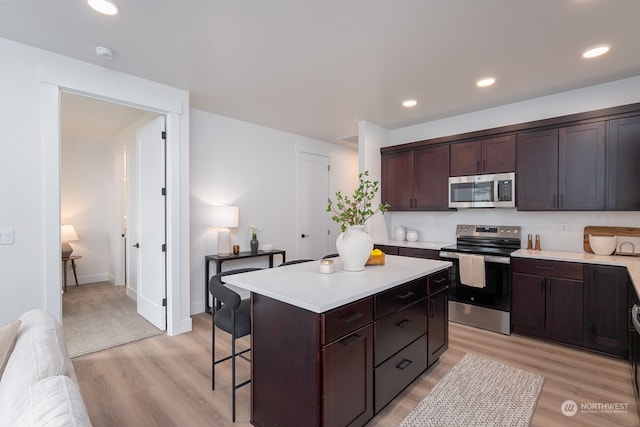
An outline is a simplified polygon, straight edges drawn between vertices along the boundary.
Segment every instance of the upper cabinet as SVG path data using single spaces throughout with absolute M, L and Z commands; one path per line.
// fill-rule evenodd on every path
M 640 103 L 612 108 L 576 114 L 415 142 L 381 149 L 382 161 L 381 193 L 383 202 L 391 203 L 391 211 L 425 211 L 448 210 L 448 177 L 511 172 L 516 171 L 516 206 L 519 211 L 565 211 L 640 210 L 640 148 Z
M 382 155 L 382 162 L 381 193 L 382 203 L 390 203 L 389 211 L 427 211 L 448 210 L 449 145 L 438 145 L 409 151 L 386 153 Z
M 450 176 L 459 176 L 511 172 L 515 171 L 516 136 L 514 134 L 461 143 L 455 143 L 451 144 Z
M 520 134 L 517 137 L 517 206 L 519 210 L 605 210 L 605 121 L 596 122 Z
M 636 116 L 609 121 L 609 136 L 607 145 L 608 189 L 608 210 L 640 210 L 640 161 L 640 116 Z

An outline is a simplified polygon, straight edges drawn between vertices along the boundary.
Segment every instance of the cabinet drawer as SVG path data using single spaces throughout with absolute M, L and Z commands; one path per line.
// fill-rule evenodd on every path
M 375 408 L 374 412 L 377 413 L 427 368 L 427 335 L 425 334 L 381 365 L 375 369 Z
M 584 280 L 584 265 L 580 263 L 563 262 L 547 260 L 537 260 L 518 258 L 511 258 L 512 272 L 569 279 L 578 280 Z
M 374 366 L 377 366 L 398 351 L 422 335 L 427 331 L 427 300 L 423 299 L 401 310 L 391 314 L 383 318 L 375 323 L 375 335 Z
M 445 288 L 449 285 L 449 269 L 445 269 L 428 277 L 428 295 L 431 295 Z
M 398 251 L 398 255 L 418 258 L 433 259 L 439 260 L 439 251 L 435 250 L 403 247 L 399 247 Z
M 373 309 L 373 298 L 369 297 L 330 311 L 321 315 L 322 341 L 323 345 L 350 333 L 372 321 Z
M 427 278 L 425 277 L 394 288 L 379 294 L 375 295 L 375 319 L 379 319 L 391 313 L 409 305 L 427 296 Z

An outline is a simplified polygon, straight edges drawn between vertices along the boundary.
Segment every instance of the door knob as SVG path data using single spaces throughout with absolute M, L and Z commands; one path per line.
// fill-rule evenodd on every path
M 301 234 L 301 238 L 311 237 L 309 236 L 311 235 L 306 234 L 302 233 L 304 234 Z
M 137 243 L 131 246 L 135 247 L 133 248 L 139 248 L 140 247 L 139 243 Z

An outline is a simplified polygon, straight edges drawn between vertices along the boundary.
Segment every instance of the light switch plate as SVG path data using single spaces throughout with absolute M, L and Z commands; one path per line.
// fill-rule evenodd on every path
M 10 245 L 14 244 L 14 229 L 10 228 L 2 228 L 4 229 L 0 229 L 0 245 Z

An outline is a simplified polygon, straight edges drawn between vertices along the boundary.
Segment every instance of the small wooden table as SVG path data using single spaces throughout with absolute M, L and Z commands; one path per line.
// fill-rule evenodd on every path
M 286 262 L 286 251 L 284 250 L 274 249 L 270 251 L 266 251 L 259 250 L 256 254 L 249 251 L 241 252 L 237 255 L 232 254 L 227 256 L 213 255 L 209 255 L 205 256 L 205 286 L 204 290 L 205 296 L 205 311 L 211 314 L 212 312 L 209 302 L 209 292 L 208 287 L 210 276 L 210 262 L 215 260 L 216 266 L 216 274 L 221 272 L 222 264 L 226 261 L 242 259 L 265 256 L 269 256 L 269 268 L 273 268 L 273 256 L 277 254 L 282 255 L 282 262 Z
M 76 286 L 78 285 L 77 273 L 76 272 L 75 260 L 80 259 L 83 257 L 79 255 L 72 255 L 66 258 L 62 258 L 63 268 L 64 282 L 63 289 L 66 293 L 67 287 L 67 262 L 71 260 L 71 265 L 72 267 L 75 280 Z

